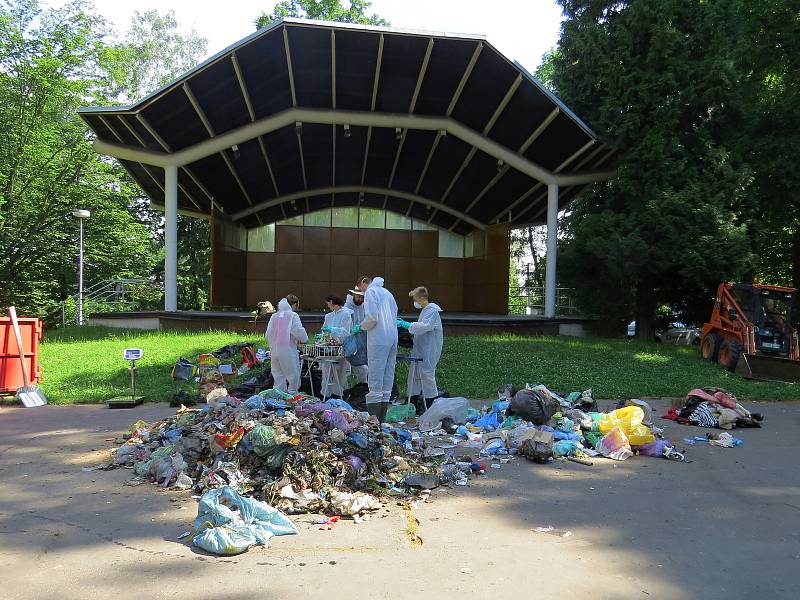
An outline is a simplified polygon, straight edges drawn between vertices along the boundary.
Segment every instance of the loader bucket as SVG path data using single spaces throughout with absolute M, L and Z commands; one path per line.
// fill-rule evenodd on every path
M 800 361 L 793 360 L 786 358 L 749 354 L 742 353 L 735 369 L 736 374 L 749 379 L 778 381 L 792 383 L 800 383 Z

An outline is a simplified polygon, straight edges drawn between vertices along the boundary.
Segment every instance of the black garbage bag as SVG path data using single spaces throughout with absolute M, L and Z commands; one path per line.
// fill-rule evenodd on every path
M 369 392 L 367 383 L 357 383 L 357 384 L 343 392 L 343 400 L 349 404 L 355 409 L 359 411 L 366 411 L 366 394 Z
M 322 373 L 320 368 L 315 365 L 315 367 L 311 369 L 311 374 L 305 373 L 301 374 L 301 383 L 299 391 L 310 396 L 314 396 L 324 400 L 322 397 Z M 313 378 L 313 395 L 312 392 L 312 386 L 311 384 Z
M 232 358 L 235 356 L 240 354 L 242 348 L 247 347 L 251 347 L 252 349 L 253 344 L 248 342 L 244 342 L 240 343 L 236 343 L 227 345 L 211 353 L 215 357 L 221 360 L 227 360 Z
M 274 379 L 269 369 L 265 368 L 261 372 L 253 376 L 231 389 L 229 389 L 229 395 L 245 400 L 258 393 L 264 390 L 274 388 Z
M 403 328 L 398 328 L 398 347 L 402 348 L 411 349 L 413 348 L 413 337 L 409 331 Z
M 546 397 L 533 390 L 524 389 L 516 393 L 512 399 L 506 412 L 507 416 L 515 415 L 536 425 L 545 425 L 559 409 L 559 405 L 557 401 Z

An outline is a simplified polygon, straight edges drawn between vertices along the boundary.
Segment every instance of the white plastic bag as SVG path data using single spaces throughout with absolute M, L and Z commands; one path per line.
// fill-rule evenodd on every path
M 451 418 L 456 424 L 462 424 L 466 422 L 469 406 L 469 402 L 466 398 L 460 397 L 452 398 L 439 398 L 435 400 L 428 410 L 419 417 L 417 421 L 420 431 L 425 432 L 440 428 L 443 419 L 447 417 Z

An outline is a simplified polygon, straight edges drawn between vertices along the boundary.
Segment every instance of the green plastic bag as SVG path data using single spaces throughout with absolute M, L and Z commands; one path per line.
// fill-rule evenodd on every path
M 396 422 L 405 421 L 416 417 L 416 410 L 414 404 L 396 404 L 390 406 L 387 411 L 385 419 L 385 422 Z
M 252 443 L 254 453 L 262 458 L 268 455 L 272 449 L 276 445 L 275 438 L 275 432 L 274 427 L 258 424 L 248 434 L 249 438 Z

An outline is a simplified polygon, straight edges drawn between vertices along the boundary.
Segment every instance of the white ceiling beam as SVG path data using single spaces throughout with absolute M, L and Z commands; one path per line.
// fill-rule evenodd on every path
M 371 113 L 375 111 L 378 90 L 382 63 L 382 59 L 384 47 L 384 35 L 380 34 L 376 59 L 376 63 L 373 81 L 373 87 L 370 108 Z M 361 180 L 361 185 L 364 185 L 365 180 L 365 176 L 369 153 L 372 133 L 372 126 L 368 126 L 365 146 L 364 157 L 362 165 Z
M 265 201 L 231 215 L 232 221 L 238 221 L 250 215 L 283 203 L 292 202 L 302 198 L 339 193 L 366 193 L 378 195 L 383 195 L 387 194 L 409 200 L 438 209 L 454 216 L 480 230 L 486 230 L 486 225 L 453 208 L 443 205 L 436 201 L 407 192 L 380 187 L 370 186 L 330 186 L 291 193 L 271 200 Z
M 160 178 L 155 175 L 146 164 L 136 162 L 148 175 L 162 192 L 164 192 L 164 186 Z M 120 121 L 143 147 L 147 146 L 139 134 L 123 119 L 121 115 L 117 115 Z M 103 115 L 99 115 L 99 118 L 119 141 L 125 143 L 123 139 L 118 133 L 113 126 Z M 178 186 L 183 193 L 192 203 L 198 211 L 202 210 L 199 204 L 183 185 L 179 183 Z M 129 172 L 132 178 L 135 180 L 133 174 Z
M 467 65 L 460 81 L 453 95 L 446 111 L 446 116 L 450 117 L 471 74 L 483 48 L 483 43 L 479 41 Z
M 292 102 L 292 106 L 297 106 L 297 101 L 293 69 L 289 42 L 288 37 L 288 29 L 286 26 L 283 30 L 284 47 L 286 56 L 287 66 Z
M 434 39 L 430 37 L 426 50 L 418 75 L 415 87 L 410 103 L 408 113 L 413 114 L 421 87 L 425 77 L 431 54 L 434 44 Z M 392 187 L 397 168 L 407 134 L 407 130 L 403 129 L 395 156 L 387 187 L 391 189 Z M 389 196 L 384 196 L 383 207 L 385 209 Z
M 443 130 L 538 181 L 545 183 L 572 184 L 581 183 L 590 176 L 598 180 L 607 179 L 615 175 L 614 170 L 562 175 L 555 174 L 452 118 L 418 115 L 318 109 L 306 109 L 294 108 L 246 125 L 173 153 L 163 153 L 116 144 L 95 138 L 93 146 L 98 153 L 158 166 L 189 164 L 235 145 L 298 122 L 325 124 L 349 124 L 353 126 L 365 126 L 427 130 L 434 131 Z
M 248 111 L 251 122 L 255 120 L 255 114 L 250 94 L 245 82 L 237 55 L 234 51 L 231 55 L 231 59 L 240 89 Z

